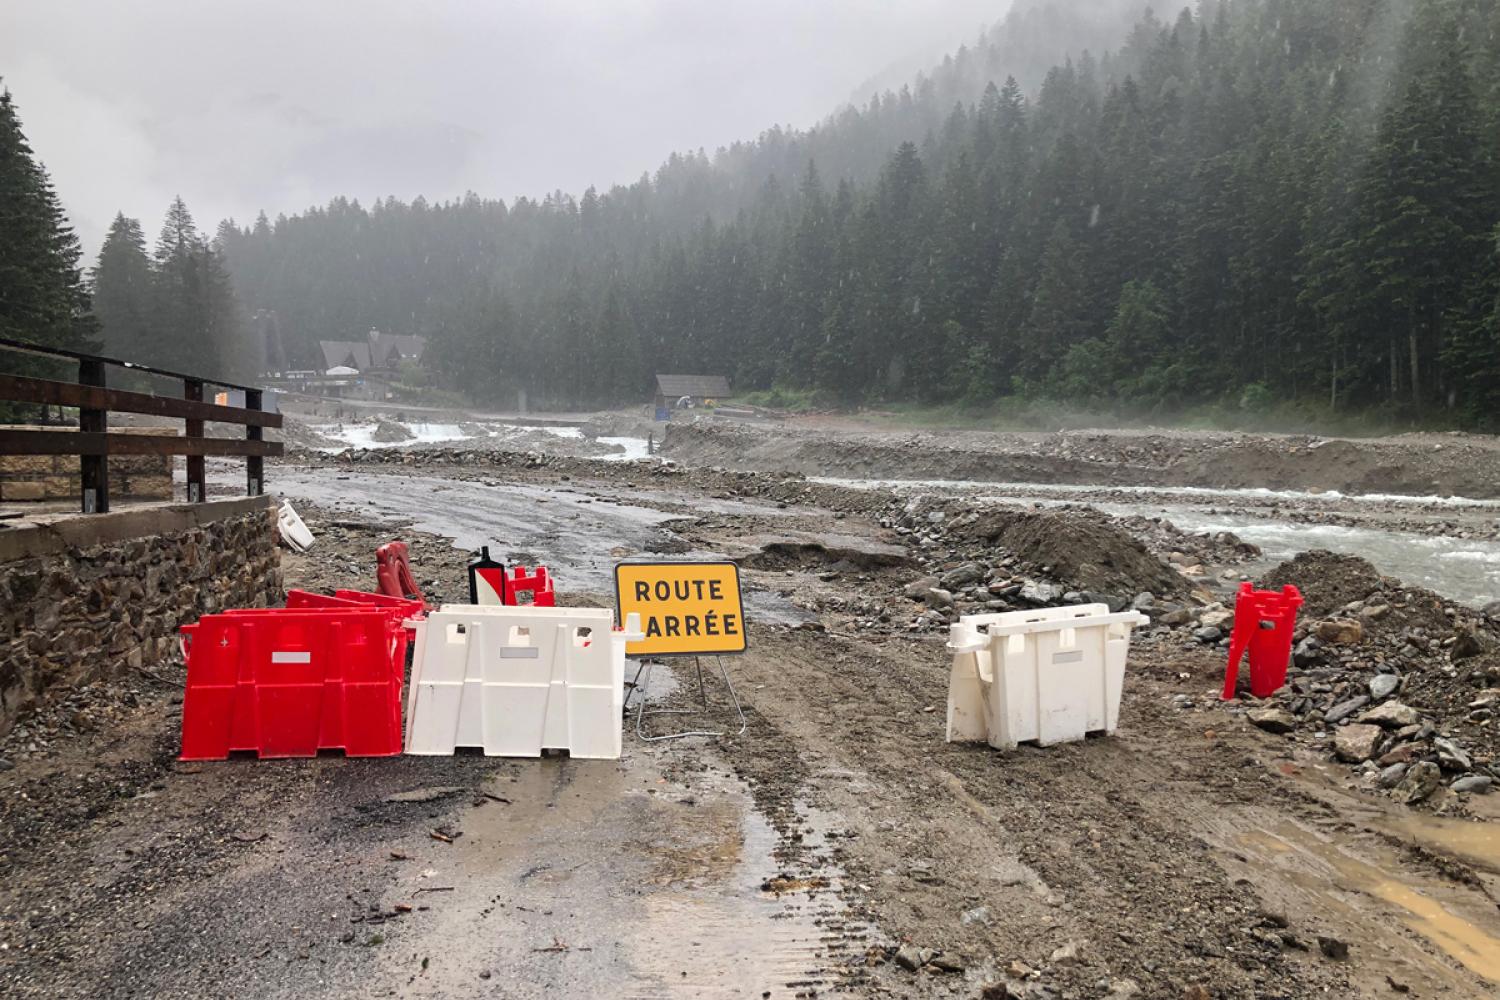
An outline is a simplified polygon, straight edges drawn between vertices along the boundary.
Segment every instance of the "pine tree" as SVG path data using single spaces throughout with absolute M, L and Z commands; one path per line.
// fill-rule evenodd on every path
M 97 328 L 80 270 L 81 249 L 65 217 L 47 175 L 29 147 L 9 90 L 0 89 L 0 337 L 84 351 L 97 350 Z M 34 360 L 16 360 L 16 355 L 7 355 L 6 364 L 13 371 L 55 373 L 56 365 L 38 366 Z
M 146 252 L 144 235 L 139 222 L 119 213 L 110 226 L 93 272 L 93 306 L 100 323 L 105 353 L 123 359 L 141 359 L 150 348 L 154 321 L 154 305 L 151 262 Z

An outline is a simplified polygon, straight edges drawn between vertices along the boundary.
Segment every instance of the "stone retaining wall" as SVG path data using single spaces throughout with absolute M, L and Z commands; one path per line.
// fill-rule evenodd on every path
M 79 499 L 81 492 L 80 460 L 77 455 L 46 455 L 16 456 L 0 456 L 0 501 L 31 501 L 57 499 Z M 110 497 L 172 500 L 172 457 L 163 455 L 111 455 L 107 463 Z M 176 436 L 177 432 L 169 428 L 142 428 L 110 427 L 110 433 L 161 436 Z M 34 425 L 7 425 L 7 429 L 40 430 L 72 434 L 76 428 Z
M 178 654 L 177 626 L 227 607 L 255 607 L 280 602 L 283 595 L 279 553 L 274 528 L 275 508 L 267 496 L 196 504 L 150 505 L 103 514 L 43 517 L 12 527 L 0 527 L 0 734 L 52 693 L 157 663 Z

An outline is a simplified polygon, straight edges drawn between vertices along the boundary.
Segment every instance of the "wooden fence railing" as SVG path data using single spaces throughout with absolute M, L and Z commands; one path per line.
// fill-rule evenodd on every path
M 0 427 L 0 456 L 39 455 L 76 455 L 80 456 L 82 511 L 98 514 L 109 510 L 108 455 L 186 455 L 188 501 L 206 501 L 205 456 L 246 456 L 248 495 L 264 493 L 264 457 L 282 455 L 282 443 L 264 440 L 263 429 L 282 427 L 281 414 L 264 411 L 262 389 L 97 356 L 0 338 L 0 349 L 73 362 L 79 366 L 77 383 L 0 373 L 0 402 L 29 403 L 78 408 L 79 416 L 77 433 Z M 105 379 L 108 365 L 182 381 L 183 398 L 108 388 Z M 134 413 L 185 420 L 183 437 L 108 433 L 109 412 Z M 225 406 L 203 401 L 205 384 L 244 392 L 245 407 Z M 245 425 L 245 440 L 206 438 L 203 434 L 205 421 Z

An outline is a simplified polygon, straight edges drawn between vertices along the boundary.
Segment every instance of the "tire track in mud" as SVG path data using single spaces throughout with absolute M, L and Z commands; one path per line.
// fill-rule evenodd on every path
M 941 700 L 946 689 L 947 657 L 937 644 L 893 640 L 884 646 L 797 634 L 764 636 L 758 648 L 741 661 L 751 700 L 787 736 L 787 742 L 747 739 L 736 751 L 760 759 L 749 765 L 729 756 L 744 772 L 793 755 L 810 756 L 857 776 L 843 783 L 819 781 L 805 794 L 825 797 L 855 831 L 846 861 L 883 929 L 923 946 L 962 954 L 974 981 L 996 976 L 1012 959 L 1046 970 L 1046 984 L 1091 990 L 1101 981 L 1129 978 L 1150 996 L 1177 996 L 1198 982 L 1220 997 L 1310 997 L 1348 985 L 1337 966 L 1303 962 L 1245 933 L 1261 921 L 1259 899 L 1251 886 L 1232 882 L 1195 826 L 1195 815 L 1267 795 L 1258 761 L 1240 760 L 1226 769 L 1223 752 L 1182 754 L 1180 723 L 1151 708 L 1137 685 L 1127 695 L 1127 727 L 1161 736 L 1158 740 L 1113 739 L 1007 753 L 943 743 Z M 935 991 L 924 975 L 906 987 Z

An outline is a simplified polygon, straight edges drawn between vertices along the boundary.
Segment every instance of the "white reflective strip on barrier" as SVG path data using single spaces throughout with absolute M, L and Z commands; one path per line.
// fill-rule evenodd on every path
M 579 758 L 618 758 L 621 750 L 625 644 L 641 638 L 638 619 L 627 624 L 627 631 L 614 631 L 612 611 L 593 609 L 445 605 L 418 623 L 407 716 L 406 753 L 451 755 L 458 746 L 480 746 L 488 756 L 538 756 L 543 749 L 562 749 Z
M 1131 629 L 1150 620 L 1137 612 L 1111 613 L 1104 604 L 964 617 L 951 627 L 948 647 L 953 653 L 948 705 L 947 741 L 986 741 L 998 749 L 1013 749 L 1019 742 L 1034 741 L 1043 746 L 1081 739 L 1089 732 L 1115 732 Z

